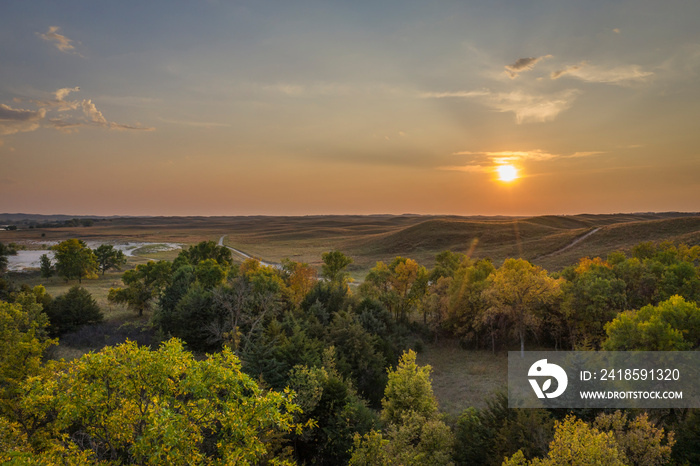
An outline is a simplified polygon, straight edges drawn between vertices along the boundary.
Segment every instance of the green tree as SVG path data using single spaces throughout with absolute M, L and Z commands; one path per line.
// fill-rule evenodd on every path
M 437 401 L 433 393 L 430 375 L 432 368 L 428 365 L 420 367 L 416 362 L 416 353 L 410 350 L 401 357 L 398 365 L 395 370 L 389 372 L 384 398 L 382 402 L 382 420 L 388 423 L 400 423 L 404 414 L 413 411 L 427 418 L 433 417 L 437 414 L 438 406 Z
M 23 425 L 33 451 L 25 459 L 46 464 L 69 463 L 134 464 L 254 464 L 270 461 L 289 463 L 284 457 L 276 457 L 275 438 L 282 434 L 301 430 L 302 426 L 294 422 L 293 416 L 299 411 L 290 393 L 267 392 L 241 372 L 238 358 L 227 350 L 200 360 L 184 350 L 179 341 L 171 340 L 155 352 L 130 342 L 114 347 L 107 347 L 98 353 L 90 353 L 68 364 L 64 370 L 47 371 L 29 381 L 19 405 L 29 422 Z
M 549 444 L 553 437 L 553 420 L 545 409 L 528 409 L 508 408 L 508 395 L 500 391 L 486 399 L 487 407 L 480 409 L 469 407 L 460 414 L 455 429 L 456 445 L 454 458 L 458 465 L 473 465 L 496 466 L 501 464 L 504 457 L 512 456 L 520 449 L 524 457 L 529 459 L 546 455 Z
M 353 259 L 338 251 L 330 251 L 322 254 L 322 259 L 323 263 L 322 268 L 322 276 L 332 284 L 346 286 L 348 281 L 349 275 L 345 270 L 349 265 L 353 263 Z
M 295 401 L 304 412 L 299 417 L 301 423 L 307 423 L 312 419 L 316 424 L 299 435 L 292 438 L 297 459 L 303 464 L 335 465 L 346 464 L 350 458 L 350 452 L 355 434 L 363 435 L 379 424 L 376 415 L 354 391 L 351 383 L 343 379 L 334 366 L 333 360 L 334 348 L 330 347 L 324 354 L 324 361 L 322 367 L 295 366 L 290 372 L 289 385 L 296 393 Z
M 491 315 L 506 315 L 512 323 L 514 329 L 520 340 L 521 354 L 524 354 L 526 331 L 530 328 L 536 328 L 539 324 L 540 319 L 538 312 L 543 306 L 556 300 L 560 293 L 558 281 L 550 277 L 546 271 L 522 259 L 507 259 L 501 267 L 489 276 L 489 284 L 482 294 L 491 306 L 486 312 Z
M 4 243 L 0 242 L 0 277 L 7 271 L 8 265 L 8 256 L 17 254 L 16 250 L 11 247 L 4 244 Z
M 97 261 L 99 270 L 101 271 L 103 276 L 107 270 L 114 269 L 121 270 L 121 267 L 127 263 L 127 259 L 125 255 L 121 250 L 115 249 L 113 245 L 102 244 L 95 250 L 95 254 Z
M 607 338 L 602 346 L 604 350 L 613 351 L 628 351 L 633 350 L 656 351 L 692 350 L 700 347 L 700 309 L 696 303 L 687 301 L 680 296 L 674 296 L 656 306 L 649 305 L 637 310 L 621 312 L 613 321 L 606 325 Z
M 83 278 L 95 278 L 97 269 L 97 261 L 94 253 L 87 245 L 84 241 L 76 239 L 68 239 L 51 248 L 54 252 L 54 256 L 56 273 L 67 280 L 76 279 L 81 283 Z
M 49 278 L 54 275 L 55 269 L 50 259 L 47 254 L 43 254 L 40 258 L 40 273 L 42 278 Z
M 389 372 L 389 379 L 386 387 L 381 418 L 388 424 L 384 433 L 372 431 L 364 436 L 356 435 L 350 465 L 446 465 L 451 463 L 454 438 L 448 426 L 440 419 L 437 409 L 437 402 L 433 394 L 430 379 L 430 366 L 418 367 L 415 361 L 416 355 L 412 350 L 402 356 L 396 369 Z
M 227 276 L 227 270 L 213 259 L 206 259 L 199 262 L 195 268 L 195 276 L 198 282 L 206 289 L 211 289 L 219 285 L 223 284 Z
M 127 286 L 124 288 L 110 288 L 108 295 L 109 302 L 123 303 L 138 312 L 139 317 L 143 315 L 144 311 L 149 310 L 153 301 L 157 299 L 169 284 L 172 276 L 172 263 L 164 260 L 156 262 L 151 260 L 146 264 L 140 264 L 135 269 L 126 271 L 122 276 L 122 282 Z
M 334 315 L 327 329 L 326 341 L 337 349 L 336 363 L 339 371 L 344 375 L 354 381 L 355 386 L 360 394 L 371 403 L 372 407 L 378 407 L 381 401 L 383 388 L 386 382 L 385 359 L 376 349 L 377 338 L 365 330 L 354 314 L 344 311 L 340 311 Z
M 626 283 L 621 279 L 616 277 L 612 267 L 609 263 L 598 258 L 592 259 L 582 257 L 576 267 L 562 273 L 568 280 L 561 286 L 564 293 L 564 301 L 562 305 L 562 325 L 566 327 L 573 347 L 591 345 L 598 346 L 605 335 L 604 326 L 626 307 Z
M 174 267 L 176 269 L 185 264 L 189 264 L 196 267 L 201 261 L 209 259 L 215 260 L 220 266 L 227 268 L 231 266 L 233 262 L 231 250 L 224 246 L 219 246 L 213 241 L 203 241 L 195 245 L 190 246 L 187 250 L 182 251 L 175 260 Z
M 46 310 L 50 323 L 50 329 L 52 334 L 57 335 L 74 331 L 84 325 L 101 322 L 103 319 L 102 311 L 96 301 L 87 290 L 77 285 L 75 285 L 66 293 L 55 298 L 50 305 L 46 306 Z
M 435 261 L 435 267 L 431 270 L 429 275 L 430 281 L 436 281 L 440 278 L 447 277 L 453 277 L 461 265 L 468 260 L 467 256 L 461 253 L 457 253 L 447 250 L 437 254 Z

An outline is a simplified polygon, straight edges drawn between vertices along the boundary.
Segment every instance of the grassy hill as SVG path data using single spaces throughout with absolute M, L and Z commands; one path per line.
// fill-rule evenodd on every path
M 508 257 L 522 257 L 551 270 L 558 270 L 585 256 L 605 256 L 613 250 L 628 250 L 640 241 L 669 241 L 700 244 L 700 215 L 679 213 L 624 214 L 518 217 L 474 217 L 406 215 L 273 217 L 129 217 L 97 219 L 91 227 L 21 228 L 16 231 L 0 231 L 0 242 L 24 242 L 57 241 L 74 237 L 91 240 L 170 242 L 192 244 L 204 240 L 218 241 L 223 235 L 225 244 L 269 262 L 278 262 L 285 257 L 319 266 L 322 252 L 338 249 L 353 257 L 352 273 L 355 278 L 361 278 L 379 260 L 388 261 L 399 255 L 413 258 L 431 268 L 436 254 L 447 249 L 464 253 L 476 258 L 490 257 L 498 264 Z

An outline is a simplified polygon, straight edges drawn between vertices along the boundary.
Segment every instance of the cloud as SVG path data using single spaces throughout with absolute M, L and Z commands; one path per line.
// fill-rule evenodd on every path
M 443 92 L 426 92 L 419 95 L 423 98 L 458 98 L 481 97 L 491 95 L 491 91 L 487 90 L 482 90 L 480 91 L 465 91 Z
M 484 156 L 501 163 L 511 162 L 517 160 L 545 160 L 557 157 L 559 156 L 537 149 L 536 150 L 524 151 L 504 151 L 494 152 L 486 151 L 482 152 L 468 151 L 463 151 L 452 153 L 455 155 Z
M 102 113 L 90 99 L 76 100 L 65 100 L 70 93 L 80 91 L 79 87 L 72 88 L 61 88 L 53 93 L 53 98 L 43 99 L 25 99 L 40 108 L 36 110 L 30 110 L 16 109 L 0 103 L 0 135 L 34 131 L 43 125 L 65 132 L 74 132 L 84 126 L 96 126 L 112 130 L 134 130 L 151 131 L 155 129 L 138 125 L 129 125 L 108 121 Z M 61 112 L 59 116 L 55 116 L 46 119 L 48 112 Z M 23 99 L 14 99 L 20 103 Z
M 45 119 L 46 113 L 45 109 L 34 110 L 16 109 L 4 104 L 0 104 L 0 135 L 8 135 L 20 132 L 28 132 L 36 130 L 40 125 L 41 120 Z
M 76 86 L 75 88 L 62 88 L 57 90 L 54 94 L 56 101 L 60 102 L 64 102 L 65 97 L 69 95 L 72 92 L 76 92 L 80 91 L 80 88 Z
M 558 159 L 564 159 L 586 157 L 604 154 L 604 152 L 596 151 L 577 152 L 570 154 L 556 154 L 539 149 L 524 151 L 462 151 L 453 153 L 452 155 L 465 156 L 468 160 L 467 164 L 437 167 L 441 170 L 449 170 L 469 172 L 490 172 L 494 171 L 496 166 L 508 164 L 517 164 L 525 162 L 539 162 Z
M 65 98 L 72 92 L 77 92 L 81 89 L 78 87 L 73 88 L 65 88 L 59 89 L 53 93 L 54 99 L 39 99 L 27 100 L 39 107 L 49 107 L 61 111 L 74 110 L 80 107 L 80 101 L 66 101 Z M 21 102 L 23 99 L 15 99 L 15 101 Z
M 603 83 L 619 85 L 626 85 L 634 81 L 644 81 L 655 74 L 652 72 L 642 70 L 640 66 L 636 65 L 626 65 L 610 68 L 606 68 L 590 65 L 586 62 L 582 62 L 554 72 L 550 75 L 552 79 L 558 79 L 563 76 L 567 75 L 587 82 Z
M 38 36 L 43 39 L 54 44 L 59 51 L 66 53 L 75 54 L 81 56 L 75 49 L 75 47 L 71 44 L 73 41 L 65 36 L 58 33 L 60 29 L 58 26 L 50 26 L 46 33 L 37 33 Z
M 81 105 L 83 112 L 89 119 L 93 123 L 99 126 L 103 126 L 105 127 L 109 126 L 109 122 L 105 119 L 103 115 L 96 107 L 91 100 L 82 100 Z
M 159 118 L 160 121 L 171 124 L 187 126 L 195 127 L 208 128 L 227 127 L 231 127 L 232 125 L 228 123 L 212 122 L 201 121 L 193 120 L 179 120 L 171 119 Z
M 544 122 L 553 120 L 563 111 L 569 108 L 581 91 L 572 89 L 549 95 L 527 93 L 519 90 L 510 92 L 495 92 L 487 90 L 444 92 L 429 92 L 420 94 L 424 98 L 475 98 L 484 105 L 500 112 L 514 112 L 517 124 L 536 122 Z
M 156 128 L 119 124 L 114 122 L 110 122 L 103 116 L 102 112 L 97 109 L 94 103 L 90 100 L 82 100 L 81 105 L 84 114 L 88 119 L 91 124 L 109 129 L 124 130 L 137 130 L 152 131 Z
M 460 171 L 470 173 L 484 173 L 493 171 L 493 166 L 473 165 L 466 165 L 462 166 L 454 165 L 452 166 L 443 166 L 437 167 L 438 170 L 455 171 Z
M 576 90 L 567 90 L 551 95 L 543 95 L 531 94 L 521 91 L 514 91 L 507 93 L 492 93 L 480 99 L 483 103 L 499 112 L 512 112 L 515 116 L 517 124 L 552 121 L 563 111 L 569 108 L 580 92 Z
M 520 58 L 514 63 L 510 65 L 505 65 L 505 73 L 512 79 L 517 78 L 520 73 L 526 71 L 532 70 L 537 63 L 542 60 L 547 58 L 551 58 L 553 55 L 544 55 L 546 56 L 534 57 Z

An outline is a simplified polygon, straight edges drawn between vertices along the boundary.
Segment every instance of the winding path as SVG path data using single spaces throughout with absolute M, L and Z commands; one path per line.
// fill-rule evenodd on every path
M 569 249 L 587 238 L 595 233 L 600 230 L 600 227 L 596 227 L 596 228 L 579 237 L 575 239 L 570 243 L 563 247 L 557 250 L 539 257 L 536 259 L 543 259 L 560 253 L 564 251 Z
M 277 268 L 281 267 L 280 265 L 263 261 L 253 257 L 246 253 L 237 249 L 227 246 L 223 245 L 224 238 L 228 235 L 222 235 L 219 240 L 218 245 L 226 247 L 230 250 L 237 254 L 245 259 L 254 259 L 259 260 L 260 264 L 265 266 Z

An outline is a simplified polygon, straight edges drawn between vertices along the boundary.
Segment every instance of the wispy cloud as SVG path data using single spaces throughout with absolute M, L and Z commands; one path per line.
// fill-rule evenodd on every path
M 644 71 L 639 65 L 626 65 L 609 68 L 591 65 L 584 61 L 578 64 L 572 65 L 568 67 L 551 73 L 551 79 L 558 79 L 565 75 L 579 79 L 588 82 L 603 83 L 619 85 L 625 85 L 631 82 L 635 82 L 645 81 L 655 74 L 650 71 Z
M 537 63 L 544 59 L 551 58 L 553 55 L 544 55 L 546 56 L 535 57 L 531 57 L 521 58 L 517 60 L 512 64 L 505 66 L 505 73 L 512 79 L 516 79 L 521 72 L 532 70 Z
M 489 90 L 479 90 L 477 91 L 459 91 L 437 92 L 425 92 L 420 95 L 423 98 L 460 98 L 481 97 L 488 96 L 493 93 Z
M 583 151 L 567 154 L 557 154 L 539 149 L 524 151 L 462 151 L 454 153 L 451 155 L 464 156 L 467 162 L 459 165 L 443 166 L 437 168 L 441 170 L 448 170 L 470 172 L 493 172 L 497 166 L 507 164 L 517 164 L 529 162 L 537 162 L 548 161 L 558 159 L 567 159 L 594 156 L 604 154 L 604 152 L 598 151 Z
M 227 123 L 214 122 L 210 122 L 194 120 L 179 120 L 171 119 L 159 118 L 160 121 L 171 124 L 186 126 L 205 128 L 227 127 L 231 127 L 231 124 Z
M 512 112 L 515 116 L 517 124 L 536 122 L 545 122 L 554 120 L 559 114 L 569 108 L 580 92 L 572 89 L 550 95 L 542 94 L 532 94 L 521 91 L 515 91 L 507 93 L 495 93 L 485 98 L 484 103 L 500 112 Z
M 77 52 L 74 45 L 72 45 L 73 40 L 72 40 L 61 34 L 59 34 L 60 28 L 57 26 L 49 26 L 47 33 L 37 33 L 38 36 L 44 40 L 53 43 L 56 48 L 62 52 L 82 56 L 81 54 Z
M 534 94 L 519 90 L 508 92 L 496 92 L 487 90 L 444 92 L 431 92 L 420 94 L 424 98 L 474 98 L 482 104 L 499 112 L 512 112 L 518 124 L 537 122 L 544 122 L 553 120 L 563 111 L 569 108 L 581 91 L 571 89 L 552 94 Z
M 105 128 L 119 130 L 136 130 L 153 131 L 155 128 L 127 125 L 108 121 L 104 116 L 101 111 L 98 110 L 93 102 L 89 100 L 82 100 L 81 105 L 84 114 L 87 118 L 89 123 L 93 125 Z

